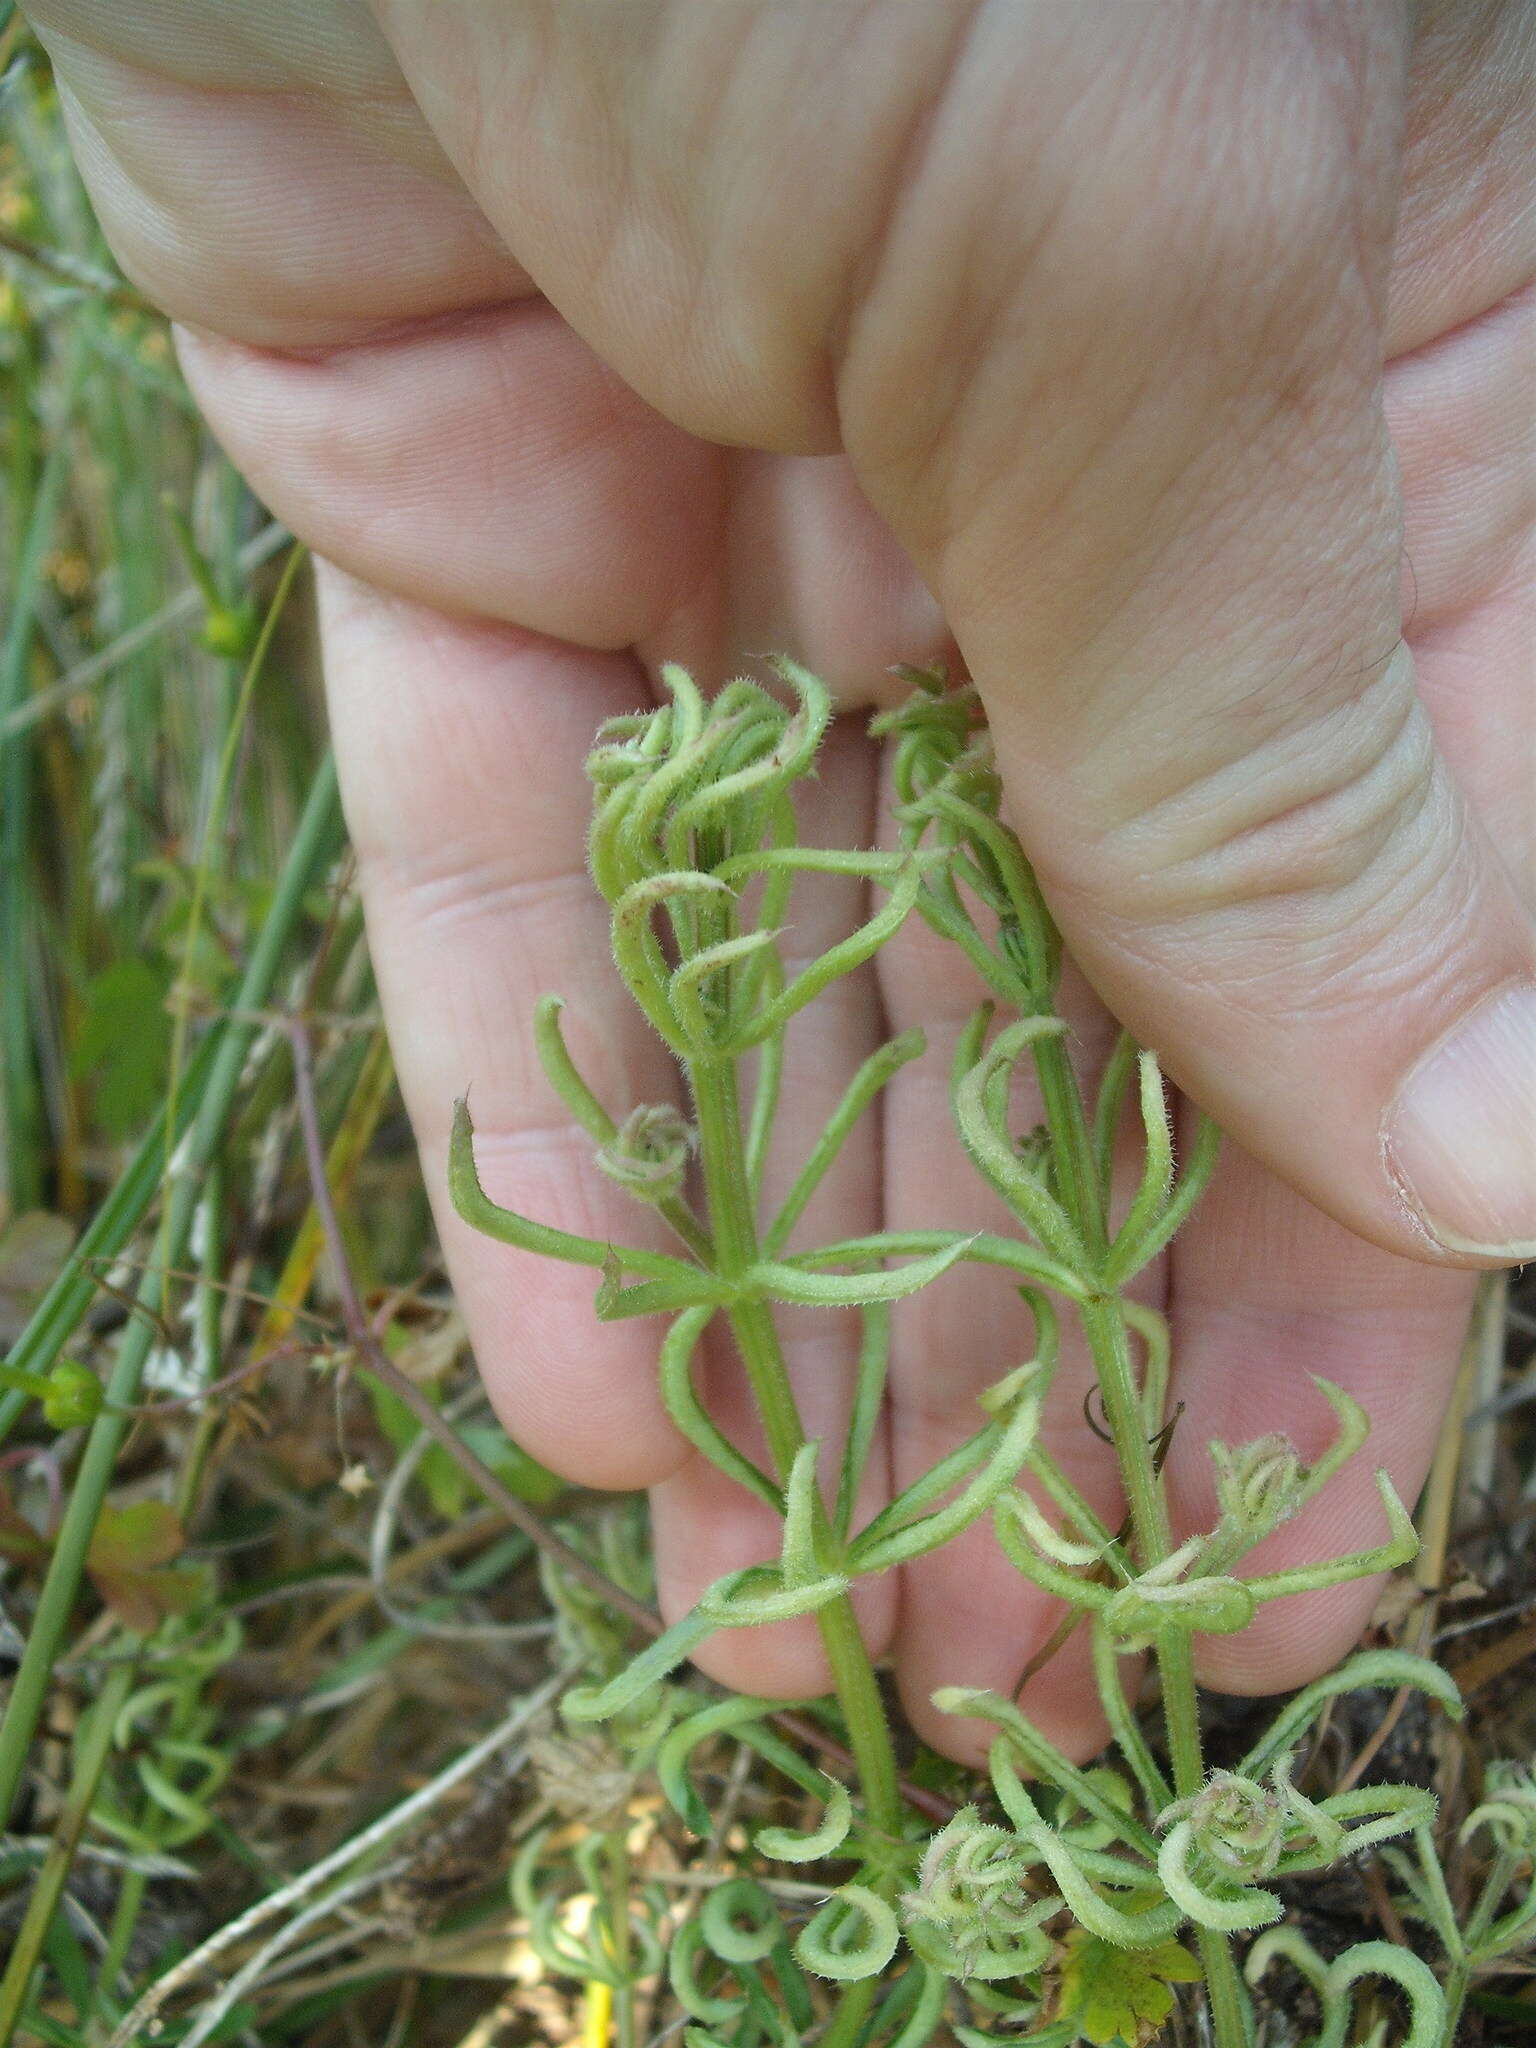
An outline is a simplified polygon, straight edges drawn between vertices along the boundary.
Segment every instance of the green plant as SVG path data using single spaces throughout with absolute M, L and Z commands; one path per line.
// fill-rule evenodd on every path
M 1241 1576 L 1242 1560 L 1318 1493 L 1366 1441 L 1367 1418 L 1342 1389 L 1317 1382 L 1337 1424 L 1331 1448 L 1309 1466 L 1284 1438 L 1212 1447 L 1219 1511 L 1211 1529 L 1175 1543 L 1159 1453 L 1167 1432 L 1168 1330 L 1126 1291 L 1193 1209 L 1217 1155 L 1209 1122 L 1176 1162 L 1157 1059 L 1122 1037 L 1093 1100 L 1082 1095 L 1056 1004 L 1062 947 L 1018 841 L 1000 817 L 1000 785 L 975 693 L 913 671 L 911 701 L 875 723 L 894 744 L 900 847 L 884 853 L 800 845 L 792 791 L 812 769 L 831 711 L 824 687 L 791 660 L 774 660 L 793 704 L 744 679 L 707 701 L 683 672 L 667 670 L 668 703 L 605 727 L 587 766 L 596 791 L 590 850 L 622 980 L 685 1073 L 689 1106 L 603 1107 L 576 1071 L 561 1035 L 558 998 L 540 1005 L 535 1031 L 547 1076 L 593 1141 L 600 1168 L 667 1219 L 678 1244 L 669 1254 L 577 1237 L 494 1206 L 477 1181 L 468 1110 L 458 1109 L 449 1172 L 459 1212 L 494 1238 L 598 1269 L 597 1315 L 667 1314 L 660 1388 L 683 1436 L 782 1518 L 779 1559 L 730 1574 L 640 1655 L 566 1698 L 571 1720 L 665 1727 L 655 1759 L 667 1795 L 699 1833 L 711 1822 L 687 1768 L 697 1746 L 726 1730 L 748 1741 L 824 1812 L 806 1833 L 760 1830 L 754 1849 L 767 1866 L 843 1863 L 848 1873 L 792 1938 L 773 1892 L 742 1875 L 673 1944 L 671 1978 L 698 2047 L 801 2039 L 812 2026 L 811 1978 L 834 1986 L 822 2042 L 918 2045 L 941 2024 L 951 1983 L 1039 2043 L 1108 2038 L 1086 2010 L 1065 2011 L 1051 1974 L 1067 1929 L 1147 1962 L 1140 2012 L 1169 2010 L 1192 1928 L 1217 2048 L 1249 2043 L 1253 2020 L 1230 1938 L 1278 1922 L 1284 1908 L 1268 1882 L 1325 1867 L 1391 1837 L 1428 1833 L 1431 1796 L 1390 1785 L 1310 1800 L 1293 1780 L 1298 1746 L 1334 1694 L 1364 1685 L 1417 1686 L 1458 1715 L 1456 1688 L 1433 1664 L 1394 1651 L 1362 1654 L 1285 1705 L 1236 1771 L 1210 1774 L 1202 1752 L 1191 1651 L 1196 1633 L 1241 1630 L 1263 1602 L 1402 1565 L 1417 1549 L 1411 1520 L 1384 1473 L 1376 1475 L 1388 1534 L 1378 1547 L 1297 1569 Z M 789 1024 L 829 983 L 863 963 L 914 914 L 958 946 L 990 992 L 962 1035 L 951 1075 L 954 1119 L 972 1162 L 1017 1220 L 1020 1234 L 886 1233 L 789 1253 L 789 1234 L 856 1120 L 898 1068 L 925 1051 L 920 1032 L 893 1039 L 859 1070 L 776 1215 L 760 1214 L 759 1192 Z M 1087 1626 L 1120 1770 L 1079 1770 L 1004 1697 L 953 1689 L 935 1695 L 943 1710 L 990 1722 L 992 1818 L 968 1805 L 932 1837 L 904 1805 L 883 1705 L 848 1599 L 853 1582 L 931 1551 L 986 1514 L 1008 1558 Z M 1034 1355 L 987 1390 L 977 1432 L 860 1528 L 852 1512 L 883 1391 L 890 1307 L 962 1260 L 998 1265 L 1015 1279 L 1035 1318 Z M 710 1633 L 814 1613 L 859 1782 L 835 1785 L 772 1733 L 766 1701 L 680 1699 L 671 1676 Z M 782 1358 L 774 1310 L 804 1303 L 864 1318 L 860 1378 L 833 1499 L 824 1499 Z M 1042 1446 L 1037 1427 L 1058 1351 L 1056 1296 L 1082 1321 L 1130 1509 L 1124 1529 L 1108 1528 Z M 791 978 L 777 948 L 798 879 L 826 871 L 868 878 L 886 899 L 862 927 Z M 690 1367 L 706 1327 L 727 1320 L 761 1416 L 772 1465 L 765 1470 L 725 1439 L 696 1395 Z M 1326 2010 L 1322 2044 L 1343 2040 L 1354 1981 L 1383 1963 L 1372 1944 L 1311 1975 Z M 1145 1651 L 1160 1678 L 1167 1769 L 1126 1701 L 1120 1660 Z M 1141 1185 L 1122 1220 L 1111 1216 L 1110 1154 L 1128 1103 L 1143 1133 Z M 1444 2000 L 1432 1973 L 1406 1965 L 1414 2048 L 1438 2036 Z M 1045 1106 L 1044 1134 L 1025 1140 L 1010 1125 L 1011 1078 L 1027 1060 Z
M 1528 1948 L 1536 1932 L 1536 1886 L 1531 1882 L 1536 1863 L 1536 1779 L 1529 1765 L 1499 1759 L 1487 1769 L 1483 1799 L 1464 1820 L 1458 1839 L 1466 1846 L 1481 1838 L 1492 1850 L 1468 1909 L 1458 1912 L 1449 1895 L 1433 1833 L 1426 1823 L 1414 1828 L 1412 1855 L 1399 1849 L 1387 1852 L 1388 1862 L 1401 1887 L 1403 1910 L 1435 1932 L 1450 1963 L 1445 1992 L 1449 2024 L 1454 2027 L 1476 1976 Z

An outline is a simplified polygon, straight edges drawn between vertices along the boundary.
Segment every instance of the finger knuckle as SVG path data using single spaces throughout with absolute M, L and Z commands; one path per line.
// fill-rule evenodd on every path
M 1406 907 L 1444 880 L 1458 843 L 1456 799 L 1439 761 L 1426 714 L 1394 661 L 1373 687 L 1286 728 L 1247 756 L 1197 775 L 1117 830 L 1110 843 L 1119 901 L 1143 924 L 1205 929 L 1212 920 L 1270 912 L 1266 922 L 1304 920 L 1315 938 L 1349 932 L 1360 942 L 1399 918 Z

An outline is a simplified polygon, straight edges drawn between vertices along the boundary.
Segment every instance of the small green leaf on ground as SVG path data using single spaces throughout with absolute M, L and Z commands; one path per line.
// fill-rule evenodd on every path
M 173 1568 L 172 1561 L 180 1554 L 184 1539 L 180 1523 L 168 1503 L 147 1500 L 124 1508 L 104 1506 L 88 1551 L 87 1570 L 100 1595 L 124 1625 L 140 1633 L 150 1634 L 168 1614 L 188 1612 L 206 1590 L 203 1572 Z
M 127 958 L 107 967 L 87 984 L 85 1016 L 71 1059 L 72 1073 L 90 1084 L 95 1116 L 110 1135 L 124 1139 L 146 1122 L 162 1095 L 173 1027 L 166 1006 L 167 983 L 163 974 L 142 958 Z
M 1059 2017 L 1075 2021 L 1084 2039 L 1100 2048 L 1122 2043 L 1124 2048 L 1147 2048 L 1174 2007 L 1173 1983 L 1198 1981 L 1202 1972 L 1195 1958 L 1181 1943 L 1171 1940 L 1149 1949 L 1123 1950 L 1080 1928 L 1067 1935 L 1059 1993 Z

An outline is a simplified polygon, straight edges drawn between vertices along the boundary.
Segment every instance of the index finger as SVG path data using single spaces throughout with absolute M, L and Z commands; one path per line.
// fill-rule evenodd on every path
M 346 813 L 357 856 L 371 950 L 395 1061 L 453 1282 L 493 1404 L 511 1433 L 537 1458 L 582 1484 L 625 1488 L 652 1484 L 677 1467 L 684 1450 L 656 1391 L 653 1330 L 646 1320 L 598 1325 L 591 1304 L 597 1276 L 489 1241 L 461 1221 L 447 1198 L 447 1146 L 454 1100 L 473 1089 L 478 1166 L 493 1200 L 581 1235 L 665 1247 L 663 1227 L 591 1166 L 592 1148 L 538 1068 L 531 1027 L 534 1004 L 547 991 L 564 995 L 572 1050 L 595 1092 L 620 1119 L 633 1104 L 671 1100 L 677 1080 L 665 1050 L 626 999 L 610 964 L 607 912 L 585 870 L 587 791 L 582 760 L 602 719 L 646 704 L 650 691 L 631 657 L 589 653 L 511 626 L 452 618 L 379 592 L 323 564 L 320 587 L 326 685 Z

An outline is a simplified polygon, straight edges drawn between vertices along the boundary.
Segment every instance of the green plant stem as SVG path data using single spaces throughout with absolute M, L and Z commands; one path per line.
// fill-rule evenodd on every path
M 1051 1156 L 1062 1204 L 1076 1225 L 1092 1257 L 1101 1258 L 1107 1246 L 1106 1199 L 1099 1186 L 1092 1136 L 1065 1038 L 1059 1035 L 1038 1039 L 1031 1045 L 1051 1143 Z
M 253 693 L 307 551 L 295 544 L 284 565 L 240 681 L 235 704 L 214 769 L 203 828 L 200 855 L 193 873 L 181 966 L 182 983 L 191 986 L 192 964 L 211 881 L 216 835 L 221 827 L 240 752 Z M 168 1124 L 174 1124 L 191 1020 L 189 1004 L 184 1000 L 175 1005 L 168 1082 Z
M 613 2000 L 616 2048 L 636 2048 L 635 2008 L 629 1907 L 631 1868 L 626 1836 L 622 1826 L 609 1837 L 605 1846 L 607 1867 L 609 1938 L 617 1980 Z
M 1095 1363 L 1106 1418 L 1114 1443 L 1131 1514 L 1134 1548 L 1144 1570 L 1167 1559 L 1173 1548 L 1168 1507 L 1146 1426 L 1134 1373 L 1127 1322 L 1117 1296 L 1100 1296 L 1081 1305 L 1082 1321 Z M 1199 1731 L 1192 1645 L 1187 1633 L 1170 1630 L 1156 1647 L 1175 1792 L 1180 1799 L 1194 1796 L 1203 1785 L 1205 1774 Z M 1250 2037 L 1241 1985 L 1228 1940 L 1220 1931 L 1201 1928 L 1197 1932 L 1215 2048 L 1247 2048 Z
M 149 1879 L 141 1870 L 126 1871 L 115 1904 L 106 1944 L 95 1976 L 97 2010 L 106 2009 L 125 1964 L 147 1893 Z
M 143 1368 L 159 1331 L 159 1316 L 168 1285 L 167 1269 L 179 1263 L 201 1192 L 202 1179 L 222 1137 L 260 1011 L 267 1002 L 290 937 L 302 913 L 304 893 L 334 849 L 338 823 L 334 764 L 328 755 L 314 779 L 291 849 L 220 1038 L 185 1146 L 179 1149 L 169 1183 L 159 1257 L 144 1274 L 139 1290 L 140 1313 L 126 1326 L 106 1390 L 107 1404 L 90 1429 L 0 1732 L 0 1828 L 8 1823 L 56 1657 L 80 1583 L 88 1549 L 139 1389 Z
M 36 1880 L 0 1986 L 0 2048 L 10 2048 L 44 1942 L 90 1813 L 111 1746 L 115 1724 L 137 1675 L 135 1659 L 116 1666 L 107 1677 L 78 1753 L 74 1777 L 50 1847 Z
M 1501 1849 L 1496 1854 L 1475 1906 L 1461 1933 L 1461 1946 L 1469 1958 L 1475 1958 L 1486 1939 L 1498 1907 L 1514 1882 L 1524 1860 L 1518 1852 Z
M 880 1985 L 880 1978 L 866 1978 L 848 1986 L 838 2004 L 837 2010 L 819 2040 L 818 2048 L 853 2048 L 858 2040 Z
M 1466 1953 L 1451 1956 L 1443 1986 L 1445 2005 L 1445 2026 L 1444 2037 L 1447 2042 L 1455 2042 L 1472 1978 L 1472 1963 Z
M 758 1250 L 749 1179 L 746 1171 L 735 1063 L 724 1060 L 693 1063 L 691 1078 L 718 1270 L 727 1277 L 741 1276 L 756 1262 Z M 868 1818 L 879 1830 L 900 1839 L 902 1813 L 893 1745 L 878 1685 L 849 1597 L 844 1595 L 817 1611 L 817 1618 L 856 1763 Z M 771 1308 L 759 1300 L 740 1304 L 728 1312 L 732 1329 L 757 1402 L 778 1476 L 784 1481 L 805 1438 Z M 816 1538 L 830 1556 L 833 1535 L 818 1493 Z
M 43 1101 L 34 1045 L 29 958 L 31 943 L 29 847 L 33 761 L 25 735 L 0 740 L 0 1190 L 15 1213 L 39 1206 L 44 1191 L 41 1155 Z M 43 561 L 52 539 L 72 457 L 69 426 L 89 358 L 84 329 L 79 328 L 71 343 L 62 380 L 60 421 L 37 480 L 27 524 L 18 544 L 0 659 L 0 721 L 27 700 L 37 594 L 43 581 Z M 24 397 L 17 410 L 25 415 L 29 403 Z

